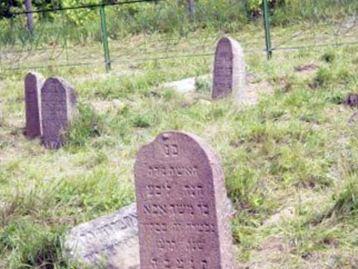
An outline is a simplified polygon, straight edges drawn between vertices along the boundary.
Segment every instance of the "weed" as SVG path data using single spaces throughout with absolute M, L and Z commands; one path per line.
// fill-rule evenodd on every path
M 195 87 L 197 92 L 202 93 L 209 93 L 211 90 L 211 83 L 207 80 L 209 79 L 203 78 L 197 78 L 195 82 Z
M 321 57 L 322 60 L 328 63 L 333 63 L 336 58 L 336 56 L 334 52 L 333 51 L 329 51 L 329 52 L 324 53 Z
M 71 126 L 66 139 L 69 148 L 74 147 L 80 147 L 85 145 L 87 141 L 91 138 L 100 136 L 103 132 L 103 119 L 99 116 L 96 113 L 91 106 L 83 103 L 78 104 L 78 114 Z

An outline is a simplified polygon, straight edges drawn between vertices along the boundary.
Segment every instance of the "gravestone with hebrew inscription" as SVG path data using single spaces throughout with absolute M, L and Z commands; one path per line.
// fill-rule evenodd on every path
M 234 269 L 232 238 L 227 211 L 227 199 L 223 173 L 218 159 L 208 146 L 198 137 L 191 134 L 179 132 L 167 132 L 161 134 L 151 143 L 143 147 L 138 153 L 135 165 L 135 178 L 139 232 L 140 258 L 140 269 L 188 268 L 205 269 Z
M 91 268 L 101 268 L 122 269 L 135 269 L 139 268 L 139 250 L 136 206 L 134 203 L 110 215 L 101 217 L 89 222 L 81 224 L 73 228 L 68 234 L 65 239 L 65 252 L 71 260 Z
M 40 117 L 41 113 L 41 103 L 40 94 L 41 88 L 44 82 L 44 79 L 42 75 L 34 72 L 29 72 L 26 76 L 24 81 L 25 87 L 25 104 L 26 120 L 25 133 L 26 137 L 30 138 L 30 139 L 41 136 L 41 121 Z
M 56 77 L 51 77 L 46 80 L 41 90 L 41 109 L 42 131 L 42 141 L 45 147 L 51 149 L 57 149 L 64 145 L 64 135 L 73 117 L 76 110 L 76 95 L 72 86 L 62 78 Z
M 246 78 L 244 56 L 243 51 L 239 43 L 235 40 L 229 37 L 223 37 L 218 43 L 216 48 L 214 64 L 213 84 L 212 93 L 212 98 L 217 99 L 225 97 L 229 95 L 233 95 L 236 100 L 240 100 L 241 96 L 244 95 L 245 87 L 245 82 Z

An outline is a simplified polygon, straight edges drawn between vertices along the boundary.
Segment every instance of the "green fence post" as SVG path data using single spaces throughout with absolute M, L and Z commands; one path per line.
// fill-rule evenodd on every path
M 265 37 L 265 41 L 266 49 L 267 59 L 270 59 L 272 56 L 272 48 L 271 41 L 270 24 L 269 9 L 267 0 L 263 0 L 263 15 L 264 21 Z
M 108 36 L 106 24 L 105 6 L 103 3 L 100 7 L 101 26 L 102 39 L 103 49 L 104 51 L 105 65 L 106 73 L 107 71 L 108 73 L 111 68 L 111 62 L 110 58 L 108 40 Z

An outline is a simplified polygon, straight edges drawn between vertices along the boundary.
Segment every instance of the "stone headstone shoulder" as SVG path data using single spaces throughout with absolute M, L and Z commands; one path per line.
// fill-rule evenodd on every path
M 139 231 L 140 261 L 141 269 L 154 268 L 171 268 L 234 269 L 232 240 L 227 211 L 227 202 L 223 173 L 218 159 L 209 147 L 198 137 L 192 134 L 177 132 L 167 132 L 160 135 L 151 143 L 143 147 L 138 154 L 135 165 L 135 177 Z
M 213 81 L 212 98 L 217 99 L 225 97 L 231 94 L 234 96 L 235 100 L 240 100 L 244 94 L 245 90 L 246 78 L 244 56 L 243 50 L 240 45 L 237 41 L 229 37 L 224 37 L 219 40 L 216 48 L 214 64 Z
M 74 116 L 76 109 L 76 94 L 74 88 L 67 82 L 63 79 L 58 77 L 50 77 L 45 82 L 41 90 L 41 98 L 42 104 L 41 109 L 42 131 L 42 141 L 45 147 L 51 149 L 57 149 L 64 145 L 64 135 L 70 124 Z
M 110 215 L 101 217 L 86 223 L 81 224 L 73 228 L 67 235 L 64 242 L 65 249 L 65 253 L 70 260 L 91 268 L 98 268 L 102 265 L 104 268 L 119 269 L 135 269 L 139 268 L 139 257 L 138 232 L 136 207 L 135 202 Z
M 44 78 L 42 75 L 35 72 L 29 72 L 26 76 L 24 81 L 25 87 L 25 110 L 26 118 L 25 133 L 26 137 L 31 139 L 36 137 L 40 137 L 42 132 L 41 131 L 41 101 L 40 94 L 41 88 L 44 82 Z

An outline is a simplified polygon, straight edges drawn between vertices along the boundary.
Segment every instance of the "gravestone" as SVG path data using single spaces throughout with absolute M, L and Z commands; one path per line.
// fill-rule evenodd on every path
M 26 137 L 30 138 L 30 139 L 41 136 L 41 122 L 40 118 L 41 112 L 41 103 L 40 94 L 41 88 L 44 82 L 43 76 L 37 73 L 33 72 L 29 72 L 26 76 L 24 81 L 25 87 L 25 104 L 26 120 L 25 133 Z
M 76 97 L 75 92 L 72 86 L 62 78 L 52 77 L 46 80 L 41 90 L 41 98 L 42 102 L 41 107 L 42 131 L 42 141 L 45 147 L 51 149 L 59 149 L 64 143 L 64 139 L 63 137 L 73 117 L 76 107 Z
M 143 147 L 138 153 L 135 165 L 135 178 L 139 232 L 140 258 L 140 269 L 184 268 L 207 269 L 234 269 L 232 247 L 232 240 L 227 211 L 227 199 L 222 169 L 217 158 L 205 143 L 198 137 L 192 134 L 177 132 L 168 132 L 160 135 L 150 144 Z
M 216 48 L 214 64 L 213 84 L 212 95 L 212 99 L 217 99 L 225 97 L 232 94 L 236 100 L 239 100 L 245 89 L 245 78 L 246 80 L 245 67 L 244 56 L 243 51 L 239 43 L 235 40 L 229 37 L 223 37 L 218 43 Z
M 71 260 L 92 268 L 102 268 L 100 267 L 115 269 L 135 269 L 139 268 L 139 250 L 136 206 L 134 203 L 121 209 L 115 213 L 110 215 L 101 217 L 89 222 L 77 226 L 71 230 L 64 240 L 65 252 Z

